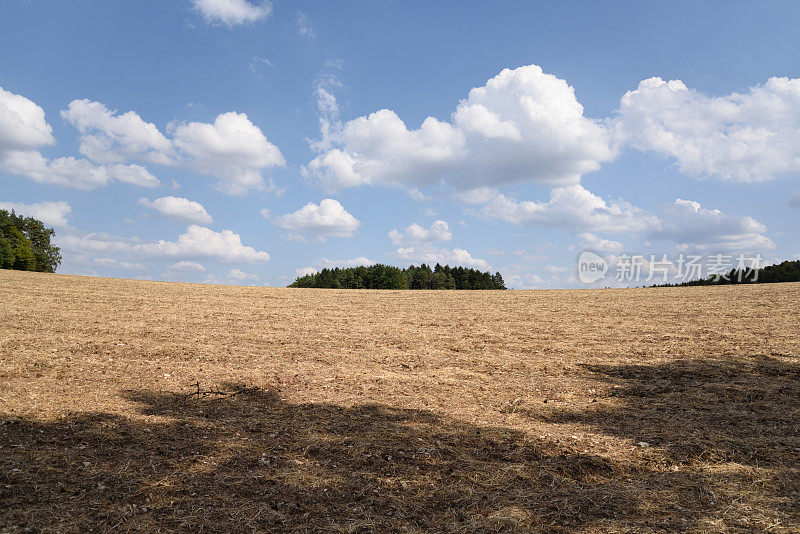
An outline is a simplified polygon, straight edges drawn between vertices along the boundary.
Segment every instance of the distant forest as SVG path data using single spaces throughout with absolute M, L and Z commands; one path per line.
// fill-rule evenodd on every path
M 676 284 L 664 284 L 656 287 L 699 286 L 764 283 L 796 282 L 800 281 L 800 260 L 797 261 L 785 261 L 779 264 L 767 266 L 759 269 L 733 269 L 724 277 L 715 275 L 704 279 L 700 279 Z
M 55 233 L 52 228 L 48 228 L 40 221 L 34 218 L 18 215 L 13 211 L 0 210 L 0 268 L 30 271 L 48 272 L 53 273 L 62 261 L 59 248 L 51 244 L 51 239 Z
M 418 267 L 412 266 L 402 269 L 397 267 L 379 264 L 364 267 L 323 269 L 317 273 L 299 277 L 288 287 L 301 288 L 366 289 L 410 289 L 475 290 L 506 290 L 502 275 L 498 271 L 493 275 L 489 272 L 482 272 L 471 268 L 443 266 L 438 264 L 433 268 L 423 264 Z

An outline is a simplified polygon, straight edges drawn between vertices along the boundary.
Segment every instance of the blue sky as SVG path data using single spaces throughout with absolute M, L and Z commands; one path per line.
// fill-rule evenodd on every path
M 0 0 L 0 206 L 39 217 L 55 227 L 64 258 L 60 273 L 199 282 L 286 285 L 298 274 L 331 265 L 449 263 L 500 271 L 514 288 L 580 287 L 575 262 L 582 251 L 591 250 L 614 264 L 631 255 L 677 258 L 680 254 L 764 258 L 767 262 L 798 258 L 800 206 L 800 82 L 796 2 L 557 2 L 539 3 L 261 2 L 238 0 L 75 2 Z M 604 279 L 594 285 L 627 285 L 631 281 Z

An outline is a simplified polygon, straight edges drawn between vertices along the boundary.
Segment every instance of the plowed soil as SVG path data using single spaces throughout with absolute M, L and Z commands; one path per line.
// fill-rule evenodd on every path
M 800 532 L 800 284 L 611 290 L 499 291 L 421 291 L 311 290 L 179 284 L 0 271 L 0 527 L 2 532 L 317 531 L 345 532 L 494 531 L 590 532 L 625 531 Z

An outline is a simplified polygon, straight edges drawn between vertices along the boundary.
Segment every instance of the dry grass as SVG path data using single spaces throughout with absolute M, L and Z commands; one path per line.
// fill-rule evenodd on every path
M 799 532 L 800 522 L 800 284 L 627 290 L 504 292 L 388 292 L 272 289 L 172 284 L 0 271 L 0 526 L 9 531 L 350 531 L 618 531 Z M 197 382 L 207 389 L 242 392 L 235 396 L 188 397 Z

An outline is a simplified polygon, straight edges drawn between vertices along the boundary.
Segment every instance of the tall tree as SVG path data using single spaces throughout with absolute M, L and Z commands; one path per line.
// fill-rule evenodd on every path
M 61 263 L 62 259 L 59 248 L 52 244 L 51 239 L 56 234 L 52 228 L 48 228 L 40 221 L 34 218 L 21 216 L 12 211 L 0 210 L 0 268 L 45 272 L 54 272 Z

